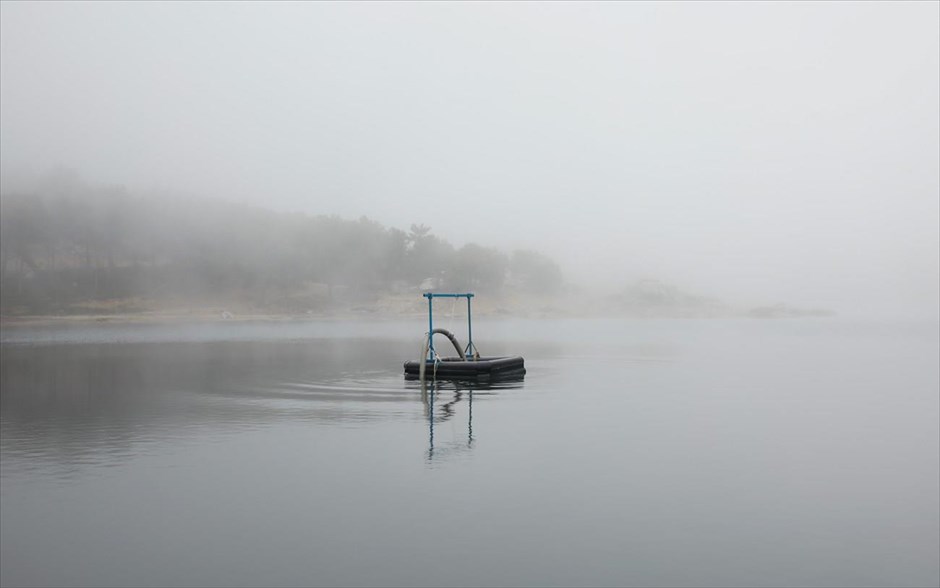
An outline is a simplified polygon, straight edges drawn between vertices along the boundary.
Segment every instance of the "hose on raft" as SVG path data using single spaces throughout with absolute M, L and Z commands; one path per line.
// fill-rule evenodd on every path
M 427 356 L 430 349 L 431 339 L 435 333 L 444 335 L 449 339 L 456 350 L 460 360 L 466 360 L 466 356 L 457 339 L 451 332 L 446 329 L 440 328 L 436 328 L 427 334 L 424 340 L 421 358 L 419 361 L 419 380 L 423 383 L 425 379 Z M 437 366 L 441 361 L 435 351 L 434 358 L 434 370 L 433 377 L 436 381 L 436 374 Z

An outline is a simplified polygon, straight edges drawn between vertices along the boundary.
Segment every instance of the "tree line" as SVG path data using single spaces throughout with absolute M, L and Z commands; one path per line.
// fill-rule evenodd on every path
M 33 189 L 6 190 L 0 194 L 0 307 L 6 313 L 66 313 L 87 301 L 139 298 L 168 301 L 240 301 L 258 308 L 293 312 L 336 303 L 338 299 L 365 301 L 392 292 L 407 292 L 431 285 L 436 289 L 469 290 L 497 294 L 508 292 L 552 294 L 562 287 L 562 274 L 556 262 L 535 251 L 506 252 L 472 243 L 458 248 L 431 232 L 431 227 L 414 223 L 407 232 L 363 217 L 353 221 L 333 216 L 284 213 L 211 199 L 139 196 L 120 188 L 91 186 L 69 175 L 46 179 Z

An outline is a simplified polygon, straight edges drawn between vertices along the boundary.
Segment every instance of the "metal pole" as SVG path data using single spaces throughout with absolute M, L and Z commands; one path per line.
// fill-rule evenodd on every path
M 475 356 L 475 349 L 473 345 L 472 338 L 472 332 L 471 309 L 471 298 L 468 294 L 467 298 L 468 310 L 468 345 L 467 349 L 470 351 L 470 355 L 471 361 Z
M 424 295 L 428 298 L 429 306 L 429 329 L 428 333 L 429 339 L 429 350 L 430 358 L 433 359 L 436 355 L 436 351 L 434 350 L 433 337 L 433 320 L 432 316 L 433 296 L 431 293 L 427 293 Z

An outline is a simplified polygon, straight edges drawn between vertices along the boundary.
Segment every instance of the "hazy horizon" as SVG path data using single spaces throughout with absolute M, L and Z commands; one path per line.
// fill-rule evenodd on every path
M 787 303 L 851 313 L 895 313 L 937 318 L 940 285 L 940 3 L 726 4 L 658 3 L 337 3 L 259 4 L 3 3 L 0 7 L 0 160 L 4 174 L 42 173 L 59 165 L 76 170 L 92 183 L 121 184 L 133 193 L 189 193 L 287 211 L 369 218 L 395 228 L 421 222 L 452 243 L 541 250 L 558 260 L 571 280 L 608 289 L 648 276 L 736 303 Z

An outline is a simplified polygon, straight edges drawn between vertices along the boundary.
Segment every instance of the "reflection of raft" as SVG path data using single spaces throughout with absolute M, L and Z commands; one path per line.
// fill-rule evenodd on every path
M 424 293 L 429 302 L 429 330 L 425 339 L 421 359 L 404 363 L 405 379 L 443 379 L 469 381 L 482 380 L 486 381 L 520 379 L 525 375 L 524 359 L 520 356 L 504 357 L 481 357 L 472 341 L 472 327 L 470 309 L 473 293 L 451 294 Z M 468 333 L 469 341 L 466 349 L 462 348 L 453 334 L 445 329 L 433 328 L 433 316 L 432 309 L 433 301 L 435 297 L 454 298 L 467 297 L 468 323 Z M 457 352 L 457 357 L 441 357 L 434 348 L 434 334 L 444 334 L 451 342 Z
M 518 379 L 525 375 L 524 359 L 520 356 L 513 357 L 480 357 L 469 360 L 458 357 L 439 358 L 437 362 L 430 360 L 425 361 L 425 377 L 431 379 L 466 380 L 487 380 L 492 381 L 497 380 Z M 405 378 L 411 380 L 420 379 L 420 361 L 409 361 L 404 363 L 404 370 Z

